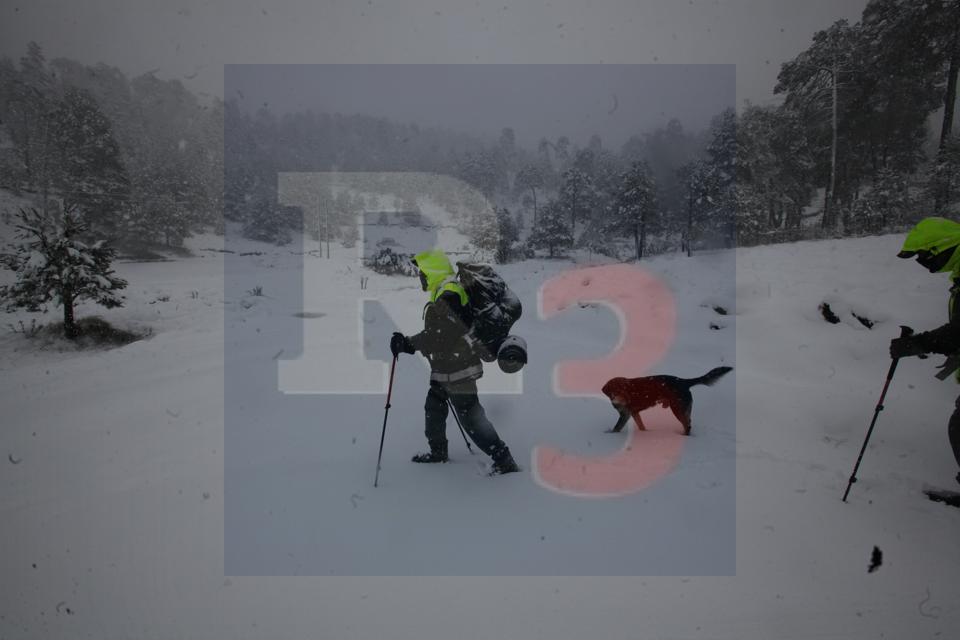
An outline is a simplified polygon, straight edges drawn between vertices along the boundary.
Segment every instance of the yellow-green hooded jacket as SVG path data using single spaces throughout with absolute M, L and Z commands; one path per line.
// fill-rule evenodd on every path
M 424 330 L 410 338 L 413 347 L 425 355 L 431 365 L 431 380 L 443 383 L 453 383 L 476 379 L 482 376 L 482 363 L 472 346 L 468 333 L 471 321 L 467 293 L 457 279 L 453 268 L 448 258 L 442 251 L 435 249 L 417 254 L 413 260 L 425 278 L 429 300 L 424 309 Z
M 901 250 L 901 256 L 908 257 L 920 251 L 927 251 L 936 256 L 945 251 L 954 250 L 952 255 L 938 272 L 950 272 L 953 281 L 948 307 L 948 323 L 938 328 L 914 336 L 915 340 L 926 352 L 952 355 L 960 351 L 960 278 L 960 249 L 955 249 L 960 247 L 960 223 L 939 217 L 930 217 L 920 221 L 908 234 Z
M 960 223 L 955 222 L 941 217 L 929 217 L 920 221 L 908 234 L 901 250 L 901 254 L 913 254 L 920 251 L 927 251 L 935 255 L 957 248 L 960 244 Z M 953 254 L 939 272 L 949 272 L 954 280 L 960 277 L 960 251 L 954 251 Z

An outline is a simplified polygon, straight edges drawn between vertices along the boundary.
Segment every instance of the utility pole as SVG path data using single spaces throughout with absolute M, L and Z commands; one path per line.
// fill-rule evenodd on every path
M 831 172 L 829 192 L 829 200 L 825 201 L 826 210 L 829 210 L 831 217 L 835 215 L 833 204 L 835 196 L 837 144 L 838 137 L 837 132 L 837 82 L 838 70 L 837 66 L 836 55 L 834 55 L 833 67 L 830 71 L 832 80 L 832 136 L 831 159 Z M 831 218 L 830 222 L 832 227 L 834 221 Z

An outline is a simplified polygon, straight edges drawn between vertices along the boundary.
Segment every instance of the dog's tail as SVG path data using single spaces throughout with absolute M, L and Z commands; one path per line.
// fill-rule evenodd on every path
M 690 387 L 698 385 L 703 385 L 710 386 L 712 385 L 723 376 L 734 369 L 728 366 L 722 366 L 713 369 L 703 376 L 695 379 L 690 379 L 686 381 Z

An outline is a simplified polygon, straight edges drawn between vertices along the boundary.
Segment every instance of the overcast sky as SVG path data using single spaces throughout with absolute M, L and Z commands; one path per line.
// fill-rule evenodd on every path
M 41 43 L 48 58 L 66 56 L 88 64 L 104 61 L 134 76 L 152 70 L 159 78 L 178 78 L 197 93 L 223 96 L 225 64 L 484 64 L 488 71 L 474 70 L 443 96 L 437 85 L 444 75 L 451 82 L 449 70 L 419 70 L 408 66 L 401 72 L 420 100 L 403 91 L 394 103 L 362 105 L 372 92 L 345 93 L 340 104 L 331 92 L 292 85 L 308 72 L 293 70 L 263 83 L 254 101 L 266 95 L 274 108 L 302 106 L 394 116 L 400 120 L 498 133 L 502 126 L 514 126 L 522 143 L 570 132 L 569 121 L 594 124 L 601 136 L 618 138 L 628 113 L 641 124 L 676 115 L 693 129 L 720 103 L 774 102 L 772 91 L 780 64 L 808 46 L 814 32 L 842 18 L 857 22 L 866 0 L 668 0 L 632 2 L 503 0 L 496 2 L 354 0 L 350 2 L 212 1 L 147 2 L 131 0 L 0 0 L 0 55 L 19 59 L 30 39 Z M 520 115 L 510 109 L 536 92 L 487 98 L 487 108 L 470 112 L 469 123 L 443 117 L 484 86 L 540 88 L 543 102 Z M 490 64 L 561 64 L 567 69 L 544 77 L 529 68 L 506 72 Z M 390 75 L 369 67 L 350 76 L 359 84 Z M 633 70 L 574 68 L 569 65 L 646 65 Z M 588 89 L 583 96 L 572 86 L 565 95 L 558 87 L 574 76 Z M 691 65 L 736 65 L 735 82 L 723 68 Z M 436 109 L 417 114 L 432 103 Z
M 507 126 L 513 128 L 519 143 L 532 149 L 543 135 L 553 140 L 562 134 L 584 147 L 592 134 L 598 134 L 608 148 L 619 149 L 629 136 L 648 130 L 676 117 L 690 129 L 702 129 L 716 113 L 735 104 L 735 67 L 731 65 L 537 65 L 515 64 L 431 65 L 354 65 L 231 65 L 226 69 L 226 94 L 239 98 L 251 113 L 264 104 L 274 112 L 318 111 L 332 113 L 365 113 L 481 135 L 496 136 Z

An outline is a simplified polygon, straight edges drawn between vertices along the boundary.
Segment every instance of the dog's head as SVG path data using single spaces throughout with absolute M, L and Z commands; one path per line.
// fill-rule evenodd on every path
M 627 379 L 621 377 L 617 377 L 609 380 L 601 389 L 603 394 L 612 400 L 614 395 L 623 387 L 623 384 Z

